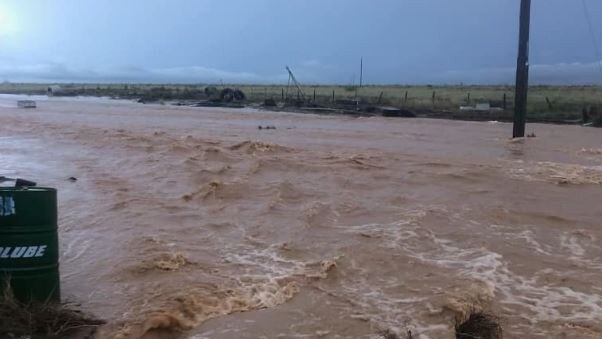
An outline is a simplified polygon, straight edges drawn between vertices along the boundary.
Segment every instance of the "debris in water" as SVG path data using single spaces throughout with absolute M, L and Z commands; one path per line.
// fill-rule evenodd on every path
M 164 255 L 154 261 L 154 266 L 160 270 L 171 271 L 176 271 L 190 263 L 187 257 L 180 253 L 171 253 Z
M 266 98 L 263 105 L 266 107 L 275 107 L 277 105 L 275 100 L 270 98 Z
M 325 279 L 329 276 L 328 275 L 329 272 L 337 267 L 337 262 L 338 258 L 336 258 L 332 260 L 324 260 L 320 262 L 319 263 L 320 266 L 318 270 L 312 272 L 308 272 L 304 275 L 308 278 L 313 279 Z M 307 265 L 309 269 L 311 265 Z
M 103 321 L 96 319 L 85 314 L 77 309 L 77 305 L 70 303 L 53 303 L 49 302 L 41 303 L 26 303 L 16 300 L 8 288 L 4 292 L 0 297 L 0 335 L 3 339 L 7 334 L 7 337 L 24 338 L 59 338 L 76 337 L 80 338 L 93 335 L 97 327 L 105 323 Z
M 583 148 L 577 153 L 588 155 L 602 155 L 602 149 L 600 148 Z
M 537 163 L 519 161 L 515 163 L 521 166 L 519 167 L 510 168 L 510 175 L 515 178 L 533 181 L 548 181 L 560 184 L 572 184 L 576 185 L 591 184 L 602 184 L 602 166 L 586 166 L 575 164 L 570 164 L 551 162 L 535 162 Z
M 481 312 L 472 312 L 468 319 L 462 323 L 457 325 L 455 330 L 456 334 L 456 339 L 502 339 L 502 328 L 497 317 L 487 313 Z
M 257 153 L 257 152 L 264 153 L 280 151 L 289 151 L 286 147 L 275 144 L 265 143 L 266 142 L 253 141 L 247 140 L 231 146 L 229 149 L 235 151 L 239 150 L 243 150 L 250 154 Z
M 380 335 L 383 339 L 401 339 L 401 337 L 390 329 L 386 329 L 388 330 L 383 331 Z M 411 336 L 410 337 L 411 339 Z

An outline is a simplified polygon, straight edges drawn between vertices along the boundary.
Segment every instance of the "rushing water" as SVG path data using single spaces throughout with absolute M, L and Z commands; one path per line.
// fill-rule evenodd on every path
M 0 97 L 0 175 L 19 176 L 59 188 L 62 295 L 109 322 L 97 335 L 103 338 L 378 338 L 385 330 L 405 336 L 410 330 L 416 338 L 453 338 L 454 322 L 463 320 L 471 310 L 484 310 L 500 315 L 506 338 L 601 338 L 602 334 L 602 185 L 602 131 L 574 126 L 528 125 L 538 137 L 510 142 L 510 124 L 416 119 L 334 117 L 254 111 L 144 105 L 108 100 L 39 100 L 37 110 L 15 109 L 15 96 Z M 276 125 L 276 130 L 258 130 L 257 125 Z

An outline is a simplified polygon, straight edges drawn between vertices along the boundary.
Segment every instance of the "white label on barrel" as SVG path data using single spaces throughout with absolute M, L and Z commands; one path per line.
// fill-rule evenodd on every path
M 13 197 L 9 196 L 0 196 L 0 216 L 8 216 L 16 214 L 15 209 L 15 205 Z
M 47 245 L 42 245 L 40 246 L 8 247 L 0 247 L 0 259 L 17 258 L 23 258 L 42 257 L 44 256 Z

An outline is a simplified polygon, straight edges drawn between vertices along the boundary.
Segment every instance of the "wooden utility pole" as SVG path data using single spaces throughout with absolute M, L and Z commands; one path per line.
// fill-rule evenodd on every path
M 521 0 L 520 16 L 519 50 L 518 55 L 516 76 L 515 95 L 514 121 L 513 128 L 513 138 L 517 138 L 524 137 L 525 133 L 526 114 L 527 106 L 528 83 L 529 75 L 529 48 L 530 18 L 531 0 Z

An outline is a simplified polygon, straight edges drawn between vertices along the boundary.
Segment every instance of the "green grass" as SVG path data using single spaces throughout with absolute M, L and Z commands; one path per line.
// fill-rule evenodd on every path
M 303 90 L 307 99 L 313 101 L 315 91 L 315 103 L 319 105 L 332 104 L 333 92 L 335 100 L 356 98 L 370 104 L 388 105 L 418 110 L 449 111 L 461 118 L 464 113 L 458 112 L 461 105 L 473 105 L 480 102 L 494 102 L 501 105 L 505 94 L 507 111 L 513 111 L 514 89 L 510 86 L 400 86 L 390 85 L 386 86 L 374 85 L 358 88 L 347 86 L 322 86 L 304 86 Z M 583 108 L 591 106 L 602 106 L 602 86 L 531 86 L 527 105 L 530 119 L 559 121 L 581 118 Z M 183 85 L 185 84 L 60 84 L 62 95 L 85 95 L 135 99 L 145 97 L 152 99 L 169 100 L 189 99 L 194 100 L 206 99 L 204 91 L 206 84 Z M 286 85 L 230 85 L 213 85 L 219 89 L 227 87 L 238 88 L 245 92 L 249 102 L 262 102 L 266 98 L 272 98 L 282 102 L 282 93 L 286 91 Z M 45 94 L 49 84 L 24 84 L 2 83 L 0 87 L 0 93 L 12 93 Z M 289 90 L 289 98 L 296 99 L 297 93 L 292 86 Z

